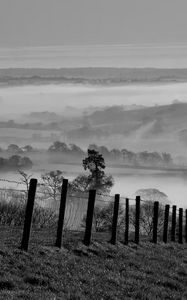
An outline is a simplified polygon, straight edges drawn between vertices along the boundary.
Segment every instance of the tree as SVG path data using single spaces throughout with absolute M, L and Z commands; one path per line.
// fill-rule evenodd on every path
M 79 156 L 81 156 L 85 154 L 83 150 L 81 148 L 74 144 L 71 144 L 69 145 L 70 147 L 71 154 Z
M 31 177 L 32 179 L 33 174 L 28 174 L 26 173 L 22 170 L 18 170 L 19 175 L 20 173 L 21 179 L 20 177 L 21 182 L 25 185 L 26 189 L 26 195 L 28 195 L 29 188 L 30 182 Z
M 120 159 L 122 156 L 122 154 L 120 150 L 116 149 L 112 149 L 110 153 L 111 154 L 111 158 L 114 159 Z
M 158 223 L 158 232 L 159 232 L 163 229 L 164 217 L 164 206 L 162 205 L 169 204 L 170 202 L 166 194 L 156 189 L 141 189 L 137 191 L 136 190 L 136 195 L 139 195 L 144 202 L 141 203 L 140 216 L 140 229 L 142 233 L 142 234 L 146 234 L 151 237 L 153 230 L 153 205 L 155 201 L 159 201 Z M 135 208 L 131 206 L 130 211 L 130 222 L 133 227 L 135 226 Z
M 52 199 L 55 201 L 59 200 L 59 196 L 61 192 L 62 183 L 64 178 L 63 173 L 59 170 L 55 170 L 57 171 L 53 171 L 46 173 L 41 176 L 42 180 L 42 190 L 47 197 Z
M 147 201 L 142 203 L 141 202 L 140 217 L 140 232 L 149 236 L 152 234 L 153 228 L 153 202 L 149 201 Z M 130 223 L 134 228 L 135 226 L 135 207 L 133 206 L 134 207 L 130 207 Z M 160 214 L 159 215 L 160 217 Z
M 14 168 L 21 167 L 21 157 L 18 155 L 14 155 L 10 157 L 8 161 L 8 165 Z
M 89 171 L 89 175 L 79 175 L 78 177 L 74 179 L 72 183 L 72 187 L 74 190 L 87 191 L 91 189 L 94 189 L 98 191 L 98 192 L 102 192 L 109 193 L 114 183 L 112 176 L 107 176 L 104 171 L 105 167 L 105 162 L 103 156 L 97 151 L 92 149 L 88 149 L 88 156 L 84 159 L 83 160 L 83 165 L 84 169 Z
M 91 176 L 87 176 L 87 175 L 82 174 L 80 175 L 79 175 L 72 181 L 71 186 L 72 190 L 78 192 L 76 191 L 81 192 L 88 192 L 91 187 Z
M 31 168 L 33 164 L 31 160 L 27 157 L 22 157 L 18 155 L 14 155 L 7 159 L 5 159 L 0 157 L 0 168 L 9 170 L 10 169 L 14 169 L 27 168 Z
M 0 168 L 2 168 L 6 166 L 7 164 L 7 159 L 0 157 Z
M 135 165 L 136 163 L 136 154 L 134 152 L 130 151 L 129 151 L 126 149 L 122 149 L 122 156 L 123 160 L 125 163 Z
M 33 164 L 29 157 L 23 157 L 22 156 L 21 161 L 20 163 L 22 168 L 32 168 Z
M 27 145 L 25 146 L 21 149 L 25 152 L 32 152 L 34 150 L 32 146 L 31 145 Z
M 163 161 L 166 166 L 169 166 L 173 164 L 173 160 L 172 159 L 171 154 L 164 152 L 162 154 Z
M 99 152 L 105 157 L 109 158 L 110 156 L 110 152 L 107 147 L 103 146 L 100 146 L 99 148 Z
M 10 144 L 7 149 L 8 152 L 13 153 L 22 153 L 22 152 L 21 148 L 18 148 L 20 147 L 15 144 Z
M 8 121 L 7 122 L 7 128 L 15 128 L 15 124 L 16 125 L 14 120 L 10 120 Z
M 59 141 L 57 141 L 53 143 L 54 144 L 50 146 L 48 150 L 50 152 L 63 152 L 61 153 L 65 152 L 68 152 L 69 150 L 67 145 L 66 144 Z

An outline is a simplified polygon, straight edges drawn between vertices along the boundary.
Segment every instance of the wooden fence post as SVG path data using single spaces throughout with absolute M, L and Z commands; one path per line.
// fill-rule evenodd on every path
M 187 244 L 187 208 L 185 211 L 185 216 L 186 220 L 185 225 L 185 241 Z
M 170 207 L 169 205 L 165 205 L 165 210 L 164 225 L 163 238 L 163 242 L 166 243 L 167 243 L 168 235 L 168 229 L 169 215 L 169 211 Z
M 154 203 L 153 219 L 153 243 L 155 243 L 156 245 L 157 241 L 157 237 L 158 221 L 158 215 L 159 207 L 159 203 L 160 202 L 156 201 Z
M 30 181 L 30 183 L 28 193 L 28 197 L 26 206 L 25 215 L 24 225 L 22 238 L 21 245 L 21 250 L 27 251 L 28 250 L 29 242 L 31 227 L 32 218 L 34 205 L 35 196 L 36 192 L 37 184 L 37 179 L 32 178 Z
M 137 196 L 136 199 L 136 208 L 135 223 L 135 243 L 138 244 L 139 244 L 139 239 L 140 223 L 140 200 L 141 202 L 140 196 Z
M 92 226 L 94 210 L 95 201 L 96 195 L 96 191 L 94 190 L 90 190 L 89 193 L 88 205 L 87 209 L 86 226 L 84 238 L 83 243 L 87 246 L 91 245 L 90 244 L 91 238 Z
M 125 244 L 128 245 L 129 237 L 129 200 L 130 199 L 126 198 L 126 203 L 125 218 Z
M 178 241 L 181 245 L 183 242 L 183 209 L 181 208 L 179 208 L 179 234 Z
M 119 204 L 120 195 L 118 194 L 115 195 L 114 207 L 113 214 L 112 229 L 111 243 L 111 244 L 115 245 L 116 243 L 117 227 L 118 218 Z
M 57 229 L 57 233 L 55 245 L 56 247 L 61 248 L 62 240 L 62 236 L 64 221 L 65 213 L 66 203 L 67 193 L 68 185 L 68 181 L 67 179 L 63 179 L 63 182 L 61 192 L 61 196 L 59 212 L 58 224 Z
M 175 205 L 173 205 L 172 210 L 172 219 L 171 234 L 171 241 L 174 242 L 175 242 L 176 225 L 176 214 L 177 206 Z

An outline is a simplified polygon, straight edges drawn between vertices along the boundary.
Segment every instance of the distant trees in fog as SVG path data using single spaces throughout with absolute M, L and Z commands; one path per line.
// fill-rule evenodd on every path
M 19 129 L 36 130 L 61 130 L 61 127 L 59 123 L 57 122 L 51 122 L 46 124 L 41 122 L 37 122 L 25 123 L 18 123 L 13 120 L 8 120 L 10 121 L 0 121 L 0 128 L 8 128 Z M 32 117 L 32 114 L 31 115 Z
M 0 157 L 0 169 L 7 170 L 22 169 L 20 168 L 26 169 L 31 168 L 33 164 L 29 157 L 22 157 L 18 155 L 13 155 L 8 158 L 4 158 Z
M 123 164 L 134 167 L 170 167 L 174 166 L 174 163 L 171 154 L 166 152 L 160 153 L 156 151 L 150 152 L 147 151 L 135 152 L 125 149 L 120 150 L 115 148 L 110 150 L 105 146 L 99 146 L 95 144 L 90 144 L 88 149 L 97 151 L 104 157 L 107 162 L 111 162 Z M 0 148 L 0 152 L 3 153 L 5 151 L 13 155 L 22 155 L 26 154 L 28 155 L 32 153 L 43 152 L 47 152 L 49 156 L 49 161 L 55 161 L 60 162 L 64 154 L 64 158 L 77 159 L 82 159 L 87 153 L 76 144 L 71 144 L 67 145 L 66 143 L 59 141 L 55 141 L 47 150 L 35 149 L 30 145 L 26 145 L 21 147 L 15 144 L 10 144 L 6 150 Z
M 173 164 L 173 160 L 171 156 L 171 154 L 164 152 L 165 153 L 151 152 L 145 151 L 136 153 L 124 149 L 120 152 L 122 152 L 123 160 L 125 162 L 128 164 L 135 166 L 143 165 L 144 166 L 172 166 Z
M 31 145 L 27 145 L 23 147 L 19 147 L 19 146 L 15 144 L 11 144 L 7 147 L 7 151 L 8 153 L 21 154 L 25 152 L 30 152 L 34 151 L 33 147 Z
M 48 150 L 49 153 L 59 153 L 68 154 L 77 155 L 75 156 L 80 155 L 84 155 L 85 153 L 81 148 L 74 144 L 70 144 L 69 146 L 65 143 L 58 141 L 57 141 L 53 143 L 54 144 L 50 146 Z
M 15 144 L 11 144 L 7 147 L 7 151 L 10 153 L 22 153 L 22 149 L 17 145 Z
M 171 154 L 165 152 L 161 153 L 155 151 L 153 152 L 144 151 L 135 153 L 126 149 L 118 150 L 120 149 L 114 149 L 110 150 L 105 146 L 99 146 L 95 144 L 90 144 L 88 148 L 92 150 L 98 151 L 101 154 L 107 159 L 111 161 L 120 161 L 126 164 L 133 166 L 172 166 L 173 164 L 173 160 L 171 156 Z M 81 148 L 74 144 L 70 144 L 69 147 L 67 144 L 58 141 L 54 143 L 49 147 L 48 152 L 53 153 L 60 153 L 78 155 L 85 155 L 85 153 Z
M 156 152 L 156 151 L 152 152 L 144 151 L 135 153 L 126 149 L 118 150 L 120 149 L 112 149 L 111 151 L 106 148 L 108 147 L 102 146 L 98 146 L 94 144 L 91 144 L 88 148 L 93 149 L 100 152 L 103 156 L 112 160 L 119 160 L 119 159 L 126 164 L 133 166 L 172 166 L 173 164 L 173 160 L 171 156 L 171 154 L 165 152 L 161 153 Z

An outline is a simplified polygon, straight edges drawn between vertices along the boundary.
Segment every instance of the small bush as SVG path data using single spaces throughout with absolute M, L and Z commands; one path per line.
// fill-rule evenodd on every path
M 106 206 L 103 207 L 95 206 L 93 220 L 93 230 L 95 230 L 97 232 L 105 232 L 109 231 L 109 233 L 112 229 L 113 216 L 114 206 L 113 202 L 109 202 Z M 123 231 L 124 229 L 124 210 L 122 206 L 123 205 L 119 205 L 118 218 L 118 232 Z M 82 227 L 85 227 L 86 221 L 86 214 L 83 218 L 82 223 Z
M 17 226 L 21 226 L 23 223 L 25 211 L 25 207 L 23 205 L 19 204 L 15 204 L 11 202 L 7 203 L 8 202 L 0 202 L 0 225 L 5 225 L 12 226 L 10 225 Z
M 53 210 L 49 208 L 45 208 L 38 206 L 36 206 L 33 213 L 32 223 L 34 227 L 41 228 L 49 228 L 53 227 L 57 225 L 58 215 Z
M 12 198 L 9 198 L 9 201 L 5 201 L 5 200 L 1 198 L 0 205 L 0 225 L 7 226 L 23 226 L 25 217 L 25 202 L 27 201 L 23 201 L 23 198 L 14 198 L 14 195 L 12 194 Z M 57 222 L 57 215 L 55 211 L 51 209 L 42 207 L 40 207 L 36 202 L 35 205 L 33 213 L 32 223 L 33 227 L 40 228 L 46 228 L 56 226 Z

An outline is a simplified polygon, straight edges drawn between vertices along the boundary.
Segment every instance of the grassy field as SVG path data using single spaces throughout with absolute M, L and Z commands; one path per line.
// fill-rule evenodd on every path
M 17 230 L 8 232 L 7 230 L 1 231 L 0 246 L 0 299 L 7 300 L 26 299 L 39 300 L 45 299 L 49 300 L 66 299 L 78 300 L 91 299 L 105 299 L 109 300 L 122 299 L 187 299 L 187 290 L 185 294 L 185 288 L 187 281 L 187 246 L 170 243 L 166 245 L 162 244 L 154 245 L 149 242 L 143 242 L 138 246 L 133 243 L 126 246 L 119 242 L 114 247 L 105 241 L 94 240 L 90 247 L 84 246 L 81 241 L 82 236 L 68 235 L 69 239 L 65 238 L 62 249 L 60 250 L 52 246 L 54 238 L 48 234 L 48 243 L 43 242 L 46 236 L 42 232 L 34 233 L 35 238 L 31 236 L 31 244 L 28 253 L 20 251 L 18 248 L 20 241 L 21 231 Z

